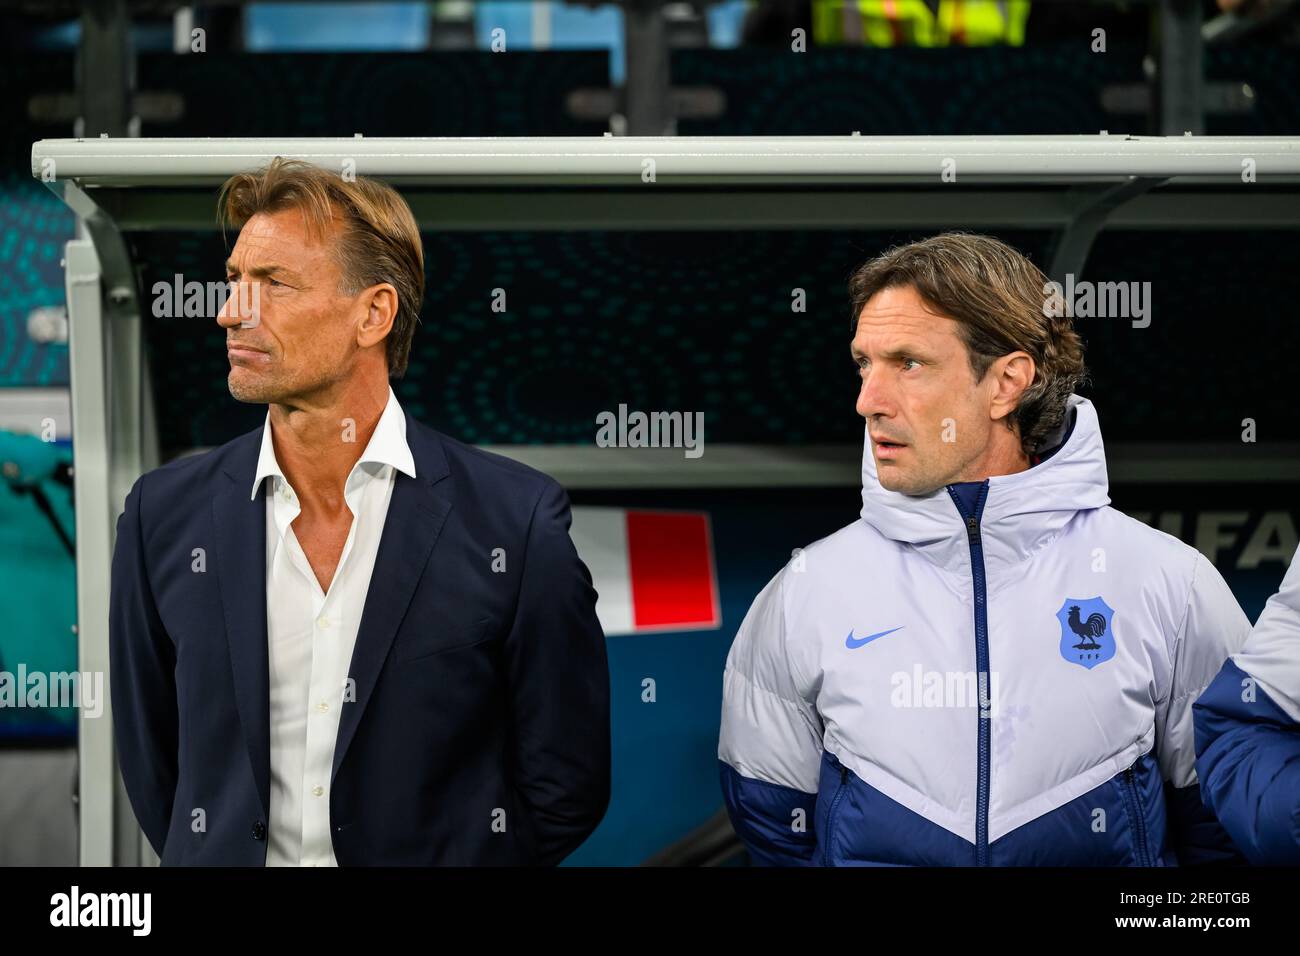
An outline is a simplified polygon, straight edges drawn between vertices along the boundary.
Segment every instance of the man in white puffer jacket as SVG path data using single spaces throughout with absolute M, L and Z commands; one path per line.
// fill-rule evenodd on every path
M 1023 255 L 988 237 L 949 233 L 893 250 L 860 268 L 850 285 L 855 321 L 852 351 L 862 376 L 856 411 L 867 420 L 861 519 L 796 554 L 756 598 L 737 635 L 726 664 L 719 753 L 723 792 L 734 826 L 757 864 L 822 865 L 1150 865 L 1241 860 L 1227 835 L 1198 799 L 1191 705 L 1250 632 L 1250 624 L 1216 569 L 1194 549 L 1109 507 L 1107 471 L 1096 409 L 1073 391 L 1084 376 L 1081 344 L 1057 291 Z

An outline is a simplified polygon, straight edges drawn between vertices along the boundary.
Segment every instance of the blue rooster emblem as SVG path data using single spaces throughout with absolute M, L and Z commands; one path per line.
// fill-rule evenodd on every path
M 1061 626 L 1060 651 L 1063 658 L 1072 663 L 1076 663 L 1090 670 L 1115 656 L 1116 646 L 1113 630 L 1114 612 L 1100 596 L 1088 599 L 1067 598 L 1057 613 Z

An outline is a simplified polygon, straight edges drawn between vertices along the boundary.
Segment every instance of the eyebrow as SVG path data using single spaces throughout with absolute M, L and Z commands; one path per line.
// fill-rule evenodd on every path
M 904 345 L 887 350 L 881 354 L 883 359 L 897 359 L 905 357 L 918 358 L 933 358 L 927 350 L 911 345 Z M 854 359 L 859 361 L 864 359 L 870 360 L 869 356 L 862 352 L 855 346 L 851 346 L 851 352 Z
M 249 277 L 260 278 L 268 277 L 275 273 L 279 273 L 283 275 L 292 277 L 297 275 L 291 269 L 275 264 L 254 267 L 246 273 Z M 225 267 L 227 275 L 238 274 L 238 270 L 232 259 L 228 260 Z

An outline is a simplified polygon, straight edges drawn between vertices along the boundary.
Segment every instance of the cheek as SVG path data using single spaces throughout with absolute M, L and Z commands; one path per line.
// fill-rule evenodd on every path
M 962 369 L 960 374 L 955 374 L 938 383 L 939 387 L 930 404 L 939 432 L 948 437 L 944 443 L 946 449 L 968 448 L 981 440 L 981 425 L 978 412 L 979 396 L 973 389 L 969 377 Z
M 956 454 L 957 449 L 964 451 L 981 448 L 987 443 L 987 437 L 986 422 L 981 422 L 978 417 L 970 415 L 961 417 L 957 426 L 957 441 L 951 446 Z
M 907 418 L 915 440 L 918 444 L 929 446 L 945 444 L 945 436 L 953 433 L 952 422 L 958 418 L 950 395 L 940 382 L 920 383 L 909 389 L 905 404 Z
M 313 308 L 309 310 L 295 310 L 291 317 L 281 324 L 281 334 L 287 350 L 291 349 L 297 355 L 325 361 L 336 361 L 350 339 L 349 331 L 337 313 L 325 308 Z
M 975 420 L 967 415 L 959 400 L 954 397 L 957 393 L 942 387 L 922 395 L 917 395 L 911 403 L 908 412 L 915 443 L 929 455 L 941 460 L 960 455 L 962 450 L 977 440 Z

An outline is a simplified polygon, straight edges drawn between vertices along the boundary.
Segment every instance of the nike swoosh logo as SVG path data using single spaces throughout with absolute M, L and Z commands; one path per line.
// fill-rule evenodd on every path
M 892 629 L 873 634 L 860 638 L 854 638 L 852 628 L 846 639 L 846 647 L 853 649 L 858 648 L 876 639 L 903 629 L 903 625 Z

